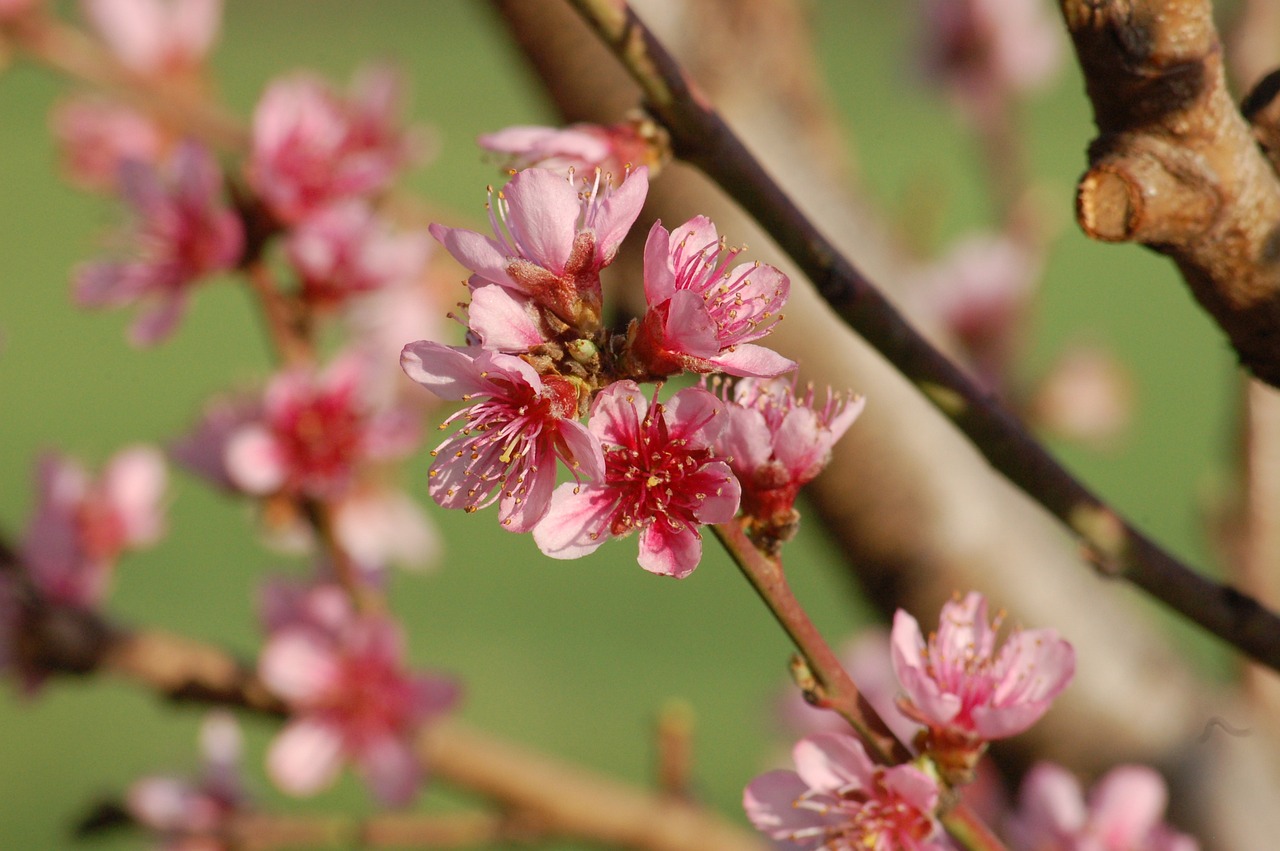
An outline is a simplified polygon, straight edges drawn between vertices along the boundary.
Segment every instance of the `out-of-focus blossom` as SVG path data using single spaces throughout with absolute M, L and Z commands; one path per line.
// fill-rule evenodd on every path
M 594 551 L 606 540 L 639 531 L 639 564 L 649 572 L 683 578 L 697 566 L 703 549 L 699 525 L 729 521 L 739 508 L 740 488 L 729 467 L 713 453 L 714 442 L 724 423 L 723 405 L 715 396 L 699 388 L 682 389 L 666 405 L 648 401 L 635 381 L 617 381 L 600 392 L 593 403 L 589 429 L 604 447 L 604 475 L 599 480 L 561 485 L 553 494 L 549 511 L 534 529 L 535 541 L 544 553 L 556 558 L 577 558 Z
M 176 440 L 170 447 L 170 455 L 179 465 L 200 476 L 210 483 L 224 490 L 236 492 L 240 490 L 227 465 L 227 448 L 231 438 L 245 428 L 263 420 L 263 407 L 260 399 L 241 394 L 216 398 L 207 404 L 198 422 L 191 432 Z
M 643 372 L 660 377 L 690 371 L 704 374 L 719 370 L 737 376 L 774 377 L 796 368 L 794 363 L 775 352 L 752 342 L 766 336 L 778 319 L 789 294 L 789 279 L 775 267 L 758 263 L 745 263 L 729 268 L 741 249 L 728 249 L 707 217 L 699 216 L 670 232 L 656 221 L 650 231 L 645 248 L 643 277 L 648 310 L 635 331 L 629 354 Z
M 93 28 L 122 63 L 138 73 L 157 76 L 188 72 L 200 66 L 218 36 L 222 11 L 222 0 L 82 0 L 82 5 Z
M 0 24 L 13 20 L 17 20 L 39 6 L 43 4 L 44 0 L 0 0 Z
M 252 147 L 248 169 L 248 181 L 276 217 L 286 224 L 296 224 L 338 200 L 366 196 L 389 186 L 399 170 L 411 161 L 416 150 L 412 138 L 399 127 L 401 84 L 400 75 L 380 66 L 358 74 L 347 97 L 340 96 L 323 79 L 303 73 L 275 81 L 268 88 L 255 109 L 252 130 Z
M 84 189 L 105 191 L 119 188 L 120 169 L 125 161 L 134 161 L 154 166 L 160 162 L 165 146 L 164 134 L 148 117 L 120 103 L 93 97 L 77 96 L 60 103 L 51 114 L 52 130 L 58 142 L 64 173 L 71 182 Z
M 89 307 L 120 306 L 136 303 L 148 305 L 130 329 L 131 340 L 138 345 L 153 345 L 170 334 L 185 311 L 190 289 L 201 277 L 235 266 L 243 248 L 243 230 L 238 216 L 221 202 L 221 176 L 212 155 L 194 143 L 186 143 L 175 152 L 171 165 L 171 179 L 165 179 L 154 167 L 135 161 L 125 161 L 120 168 L 121 187 L 138 220 L 131 240 L 137 253 L 135 259 L 83 265 L 75 274 L 74 293 L 78 304 Z
M 1014 631 L 997 651 L 999 621 L 988 623 L 986 598 L 972 591 L 962 599 L 949 601 L 942 608 L 938 629 L 926 641 L 915 618 L 901 609 L 895 614 L 892 631 L 893 666 L 904 691 L 902 710 L 929 729 L 916 743 L 933 758 L 949 780 L 965 779 L 988 741 L 1017 735 L 1038 721 L 1074 677 L 1075 649 L 1052 629 Z
M 368 574 L 374 572 L 391 562 L 407 568 L 424 568 L 435 562 L 441 550 L 441 543 L 435 526 L 416 501 L 400 490 L 381 486 L 368 485 L 357 488 L 336 505 L 334 521 L 334 533 L 347 555 Z
M 421 275 L 429 253 L 429 243 L 423 233 L 396 233 L 363 202 L 350 200 L 332 205 L 310 216 L 290 232 L 287 242 L 287 253 L 301 280 L 303 296 L 316 305 L 340 304 L 351 296 L 373 292 L 393 283 L 408 281 Z
M 232 817 L 245 810 L 248 804 L 240 776 L 242 742 L 239 728 L 233 717 L 226 712 L 213 712 L 202 725 L 200 736 L 203 766 L 200 776 L 194 780 L 170 776 L 151 776 L 140 779 L 129 787 L 125 804 L 127 811 L 140 825 L 158 834 L 163 851 L 231 851 L 219 835 Z
M 410 802 L 424 775 L 413 750 L 413 740 L 421 725 L 451 709 L 460 695 L 456 682 L 439 676 L 409 674 L 403 667 L 403 635 L 393 623 L 378 617 L 356 615 L 343 598 L 326 592 L 322 605 L 313 605 L 308 592 L 296 600 L 306 610 L 297 618 L 278 611 L 272 614 L 275 625 L 260 656 L 259 672 L 265 684 L 288 704 L 292 716 L 269 750 L 266 767 L 271 778 L 282 790 L 295 795 L 311 795 L 333 783 L 345 760 L 353 763 L 379 801 L 397 806 Z
M 778 770 L 761 775 L 745 788 L 743 802 L 748 817 L 758 830 L 789 847 L 827 851 L 946 851 L 951 848 L 933 816 L 940 797 L 936 781 L 912 765 L 881 767 L 874 765 L 857 739 L 847 735 L 823 733 L 800 740 L 793 751 L 796 771 Z
M 577 419 L 579 408 L 579 387 L 558 376 L 541 376 L 522 359 L 500 353 L 457 349 L 430 341 L 419 341 L 405 346 L 400 363 L 408 376 L 442 399 L 463 400 L 471 403 L 447 419 L 442 427 L 461 421 L 463 427 L 434 450 L 430 479 L 430 495 L 443 507 L 474 511 L 500 500 L 499 517 L 503 526 L 514 532 L 528 532 L 546 512 L 555 484 L 557 458 L 569 466 L 576 479 L 601 477 L 604 466 L 599 442 Z
M 771 530 L 776 538 L 784 540 L 794 533 L 797 517 L 793 506 L 800 488 L 815 478 L 830 460 L 832 447 L 857 418 L 865 405 L 862 397 L 847 398 L 827 392 L 825 403 L 816 405 L 813 387 L 798 392 L 794 379 L 742 379 L 724 392 L 726 423 L 716 443 L 718 453 L 725 457 L 742 486 L 742 512 Z
M 1030 404 L 1030 413 L 1036 423 L 1065 438 L 1104 447 L 1119 439 L 1132 421 L 1134 389 L 1131 377 L 1113 353 L 1096 346 L 1077 344 L 1062 352 L 1037 387 Z
M 639 120 L 609 125 L 581 123 L 562 128 L 523 125 L 510 127 L 494 133 L 482 135 L 476 140 L 480 147 L 501 156 L 504 166 L 519 170 L 535 167 L 561 172 L 572 170 L 580 176 L 591 176 L 597 169 L 606 175 L 624 175 L 629 168 L 644 166 L 649 168 L 652 176 L 669 155 L 656 127 L 651 121 Z
M 245 424 L 227 437 L 225 448 L 225 469 L 231 481 L 247 494 L 268 495 L 280 492 L 321 499 L 341 498 L 350 488 L 361 463 L 402 458 L 414 449 L 420 436 L 417 418 L 403 409 L 375 410 L 365 401 L 362 388 L 365 360 L 350 354 L 337 357 L 322 374 L 300 366 L 277 374 L 264 392 L 261 421 Z
M 407 405 L 419 409 L 434 403 L 434 397 L 420 392 L 407 381 L 399 365 L 399 357 L 406 341 L 418 338 L 436 340 L 444 338 L 445 329 L 442 288 L 429 275 L 425 278 L 390 282 L 386 287 L 351 303 L 343 316 L 354 349 L 369 361 L 366 373 L 366 392 L 371 401 L 378 405 Z
M 967 106 L 983 114 L 1001 99 L 1011 94 L 1031 91 L 1046 84 L 1061 66 L 1064 52 L 1060 25 L 1052 16 L 1049 5 L 1039 0 L 924 0 L 920 15 L 923 27 L 921 57 L 926 73 L 933 79 L 950 90 Z
M 1004 234 L 977 234 L 958 240 L 948 251 L 921 274 L 913 290 L 923 314 L 934 316 L 962 347 L 978 378 L 988 389 L 999 390 L 1004 387 L 1028 305 L 1041 273 L 1041 258 L 1026 244 Z
M 1019 809 L 1007 826 L 1012 851 L 1197 851 L 1199 846 L 1195 839 L 1172 829 L 1161 822 L 1168 796 L 1163 778 L 1150 768 L 1138 765 L 1125 765 L 1114 768 L 1099 780 L 1086 799 L 1076 778 L 1062 767 L 1048 763 L 1038 763 L 1025 777 L 1019 795 Z
M 648 169 L 641 168 L 628 175 L 616 189 L 596 175 L 596 181 L 580 189 L 563 176 L 544 169 L 528 169 L 517 174 L 496 196 L 491 189 L 489 208 L 493 237 L 433 223 L 430 233 L 472 274 L 470 285 L 477 289 L 489 283 L 505 287 L 543 308 L 571 327 L 590 333 L 598 328 L 601 316 L 600 270 L 612 262 L 620 245 L 641 210 L 648 188 Z
M 100 603 L 105 596 L 115 563 L 124 551 L 153 545 L 164 533 L 164 497 L 168 476 L 162 453 L 153 447 L 137 446 L 122 450 L 110 459 L 96 480 L 78 461 L 51 452 L 40 459 L 37 470 L 38 503 L 22 545 L 22 561 L 37 589 L 54 602 L 91 609 Z

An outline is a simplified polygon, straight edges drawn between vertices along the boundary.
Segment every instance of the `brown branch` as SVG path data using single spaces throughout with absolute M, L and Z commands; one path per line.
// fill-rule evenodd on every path
M 1083 230 L 1097 240 L 1138 242 L 1174 260 L 1195 297 L 1226 332 L 1243 365 L 1268 384 L 1280 386 L 1280 183 L 1261 154 L 1226 85 L 1221 46 L 1208 0 L 1060 0 L 1084 75 L 1099 134 L 1089 148 L 1090 167 L 1078 185 L 1077 216 Z
M 969 438 L 992 466 L 1057 517 L 1080 538 L 1094 564 L 1104 576 L 1125 578 L 1183 615 L 1269 667 L 1280 670 L 1280 618 L 1232 587 L 1208 581 L 1148 539 L 1072 476 L 1004 409 L 908 324 L 878 290 L 805 217 L 720 118 L 690 86 L 677 64 L 629 8 L 615 2 L 570 1 L 612 50 L 643 89 L 653 115 L 667 128 L 677 155 L 698 166 L 750 212 L 806 274 L 836 313 L 885 357 Z
M 483 796 L 512 814 L 506 823 L 521 835 L 555 835 L 641 851 L 764 851 L 765 843 L 755 835 L 696 805 L 672 796 L 645 791 L 595 772 L 502 740 L 456 721 L 430 723 L 418 739 L 418 754 L 434 776 L 455 787 Z M 28 655 L 26 666 L 37 665 L 43 673 L 106 673 L 120 676 L 169 700 L 235 707 L 282 717 L 287 708 L 268 691 L 253 669 L 218 647 L 164 632 L 117 628 L 91 612 L 32 600 L 22 647 Z M 412 836 L 411 825 L 379 822 L 379 835 L 385 846 L 393 846 L 392 837 Z M 41 625 L 58 624 L 55 630 Z

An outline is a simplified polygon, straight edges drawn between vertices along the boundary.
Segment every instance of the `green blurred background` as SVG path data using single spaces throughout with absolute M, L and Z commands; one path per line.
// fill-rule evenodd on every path
M 736 818 L 741 786 L 780 752 L 769 711 L 784 678 L 788 646 L 726 560 L 713 551 L 693 577 L 680 583 L 652 577 L 635 566 L 633 541 L 605 546 L 594 558 L 558 563 L 540 557 L 528 536 L 501 534 L 492 518 L 434 513 L 448 540 L 443 567 L 432 575 L 397 575 L 392 603 L 411 629 L 414 663 L 459 672 L 467 683 L 464 717 L 489 730 L 640 783 L 651 777 L 653 714 L 671 697 L 683 698 L 696 711 L 696 789 L 707 801 Z M 155 351 L 135 351 L 123 340 L 129 313 L 80 313 L 68 303 L 68 269 L 90 256 L 118 214 L 111 205 L 68 188 L 57 178 L 46 126 L 48 109 L 65 85 L 42 71 L 18 62 L 0 73 L 0 394 L 5 403 L 0 429 L 0 529 L 18 537 L 32 505 L 32 461 L 39 450 L 56 446 L 96 464 L 126 442 L 169 440 L 189 425 L 206 396 L 261 374 L 270 361 L 244 290 L 226 285 L 203 288 L 176 337 Z M 1092 129 L 1078 74 L 1069 69 L 1025 114 L 1035 171 L 1055 196 L 1065 226 L 1052 254 L 1036 321 L 1030 371 L 1043 366 L 1064 341 L 1080 335 L 1115 346 L 1137 377 L 1137 424 L 1124 447 L 1106 455 L 1057 446 L 1071 467 L 1173 550 L 1203 565 L 1209 562 L 1200 510 L 1218 486 L 1229 451 L 1236 382 L 1228 350 L 1164 261 L 1137 248 L 1092 245 L 1069 224 L 1073 188 Z M 474 220 L 494 173 L 472 144 L 476 134 L 516 123 L 552 120 L 537 88 L 480 1 L 232 3 L 212 68 L 228 104 L 245 116 L 269 78 L 305 66 L 343 82 L 367 58 L 391 58 L 413 80 L 413 117 L 437 133 L 438 157 L 408 181 L 411 189 Z M 0 697 L 0 850 L 69 847 L 68 825 L 94 797 L 119 792 L 142 773 L 192 768 L 199 711 L 163 705 L 125 684 L 61 679 L 33 701 Z M 814 4 L 820 51 L 872 196 L 893 216 L 908 217 L 922 185 L 942 201 L 939 240 L 988 224 L 991 214 L 981 182 L 977 149 L 940 99 L 917 84 L 908 56 L 914 38 L 905 5 L 874 0 L 831 0 Z M 248 510 L 177 472 L 169 535 L 159 548 L 124 560 L 110 608 L 120 619 L 183 631 L 252 654 L 257 638 L 250 595 L 255 581 L 270 569 L 302 569 L 255 544 Z M 838 559 L 812 524 L 787 554 L 798 592 L 829 636 L 840 637 L 870 618 L 839 575 Z M 293 804 L 273 795 L 262 776 L 261 755 L 272 725 L 246 718 L 249 781 L 268 803 L 318 811 L 368 808 L 365 794 L 352 779 L 313 801 Z M 145 847 L 138 836 L 95 840 L 97 849 Z M 425 500 L 425 457 L 413 463 L 412 491 Z

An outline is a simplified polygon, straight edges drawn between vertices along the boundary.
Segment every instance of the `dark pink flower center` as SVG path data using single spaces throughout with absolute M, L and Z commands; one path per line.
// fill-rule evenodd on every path
M 364 420 L 352 404 L 349 392 L 331 392 L 318 395 L 291 407 L 273 423 L 273 429 L 284 448 L 291 487 L 302 490 L 331 488 L 341 486 L 349 475 L 353 464 L 361 456 L 364 432 Z

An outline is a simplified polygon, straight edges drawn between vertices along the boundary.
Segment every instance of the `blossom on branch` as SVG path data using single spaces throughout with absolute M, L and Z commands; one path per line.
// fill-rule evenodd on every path
M 865 400 L 858 396 L 848 398 L 828 392 L 822 405 L 815 404 L 814 390 L 799 391 L 793 378 L 767 380 L 743 378 L 724 390 L 726 423 L 716 443 L 717 451 L 726 458 L 742 486 L 742 510 L 769 539 L 784 541 L 793 535 L 799 518 L 793 506 L 801 487 L 814 479 L 831 459 L 832 447 L 863 411 Z
M 649 572 L 683 578 L 700 562 L 702 547 L 699 525 L 729 521 L 737 511 L 741 490 L 728 465 L 716 456 L 712 446 L 724 422 L 722 402 L 705 390 L 690 387 L 677 393 L 668 403 L 648 402 L 637 383 L 625 379 L 609 385 L 595 397 L 588 429 L 604 447 L 604 476 L 595 481 L 562 484 L 553 494 L 548 512 L 533 530 L 536 543 L 545 554 L 564 559 L 581 557 L 595 551 L 605 540 L 639 531 L 639 564 Z
M 516 532 L 528 532 L 547 511 L 556 479 L 556 459 L 563 460 L 576 478 L 598 479 L 602 474 L 604 461 L 598 439 L 578 421 L 580 387 L 560 376 L 541 376 L 525 361 L 502 353 L 457 349 L 430 341 L 419 341 L 405 346 L 400 363 L 408 376 L 442 399 L 467 401 L 469 405 L 449 417 L 440 427 L 461 423 L 462 427 L 433 451 L 434 460 L 430 473 L 430 494 L 444 508 L 462 508 L 470 513 L 500 500 L 499 516 L 503 527 Z
M 501 155 L 505 166 L 516 170 L 536 167 L 561 172 L 572 170 L 580 175 L 591 175 L 598 170 L 606 176 L 623 174 L 632 168 L 644 166 L 650 169 L 650 177 L 663 164 L 668 154 L 658 128 L 652 121 L 641 119 L 608 125 L 581 123 L 562 128 L 522 125 L 479 136 L 476 143 L 483 149 Z
M 168 476 L 162 453 L 151 446 L 134 446 L 118 452 L 107 463 L 96 479 L 77 460 L 52 453 L 42 456 L 37 467 L 38 504 L 23 541 L 21 559 L 37 589 L 52 601 L 82 608 L 95 608 L 105 597 L 115 563 L 126 550 L 147 547 L 159 540 L 164 530 L 164 498 Z
M 650 230 L 644 254 L 644 283 L 648 310 L 638 326 L 634 326 L 628 355 L 637 365 L 637 370 L 659 378 L 688 370 L 704 374 L 720 371 L 739 376 L 774 377 L 796 368 L 794 363 L 771 350 L 753 343 L 771 331 L 789 294 L 789 278 L 770 264 L 744 263 L 728 268 L 742 249 L 727 249 L 711 220 L 699 215 L 669 233 L 658 221 Z
M 155 166 L 160 160 L 166 145 L 165 135 L 153 120 L 128 106 L 98 97 L 76 96 L 59 103 L 51 113 L 50 124 L 58 146 L 64 174 L 77 187 L 93 190 L 112 191 L 120 188 L 120 168 L 127 161 L 135 161 Z
M 285 792 L 302 796 L 314 794 L 334 782 L 345 760 L 353 762 L 375 796 L 386 805 L 409 804 L 424 776 L 412 746 L 419 727 L 451 709 L 460 697 L 457 682 L 440 676 L 408 673 L 403 666 L 404 642 L 400 629 L 388 619 L 354 613 L 345 594 L 336 586 L 321 584 L 268 603 L 270 634 L 259 661 L 259 673 L 266 685 L 289 705 L 291 718 L 266 755 L 268 775 Z
M 916 619 L 902 609 L 895 613 L 892 630 L 892 664 L 905 693 L 901 703 L 904 713 L 928 727 L 918 738 L 917 745 L 932 757 L 950 781 L 966 779 L 989 741 L 1019 734 L 1038 721 L 1074 677 L 1075 649 L 1052 629 L 1015 631 L 997 651 L 997 633 L 1001 619 L 988 623 L 986 599 L 975 591 L 943 605 L 938 631 L 925 640 Z
M 160 77 L 189 73 L 200 66 L 218 36 L 222 12 L 222 0 L 81 0 L 86 15 L 93 28 L 122 63 L 137 73 Z
M 348 97 L 343 98 L 325 81 L 313 75 L 300 74 L 275 81 L 266 90 L 255 109 L 252 125 L 252 147 L 248 167 L 248 181 L 270 210 L 281 222 L 293 225 L 336 201 L 368 195 L 389 186 L 398 171 L 414 157 L 416 147 L 412 138 L 398 127 L 402 84 L 398 75 L 386 68 L 374 68 L 357 75 Z
M 491 283 L 507 288 L 547 310 L 567 326 L 590 333 L 598 328 L 601 316 L 600 270 L 612 262 L 620 245 L 641 210 L 648 188 L 648 169 L 640 168 L 626 176 L 616 188 L 598 174 L 580 190 L 565 177 L 544 169 L 528 169 L 517 174 L 501 191 L 491 192 L 488 206 L 493 237 L 433 223 L 430 233 L 472 274 L 470 285 L 475 289 Z
M 1039 763 L 1025 776 L 1019 795 L 1019 811 L 1011 818 L 1007 829 L 1014 851 L 1197 851 L 1199 846 L 1195 839 L 1170 828 L 1161 822 L 1167 800 L 1167 791 L 1163 778 L 1152 769 L 1138 765 L 1120 765 L 1103 776 L 1091 790 L 1086 801 L 1078 781 L 1069 771 L 1050 763 Z
M 797 771 L 776 770 L 757 777 L 744 791 L 743 802 L 748 817 L 759 831 L 792 847 L 828 851 L 948 851 L 951 847 L 933 817 L 939 802 L 938 782 L 913 765 L 875 766 L 858 740 L 846 734 L 820 733 L 801 740 L 792 751 Z
M 212 155 L 196 143 L 185 143 L 175 151 L 165 176 L 149 164 L 128 160 L 121 165 L 119 176 L 123 195 L 139 218 L 130 239 L 137 254 L 136 259 L 86 264 L 76 271 L 73 284 L 76 303 L 86 307 L 121 306 L 140 302 L 148 306 L 130 329 L 130 338 L 136 345 L 152 345 L 169 336 L 185 311 L 190 289 L 201 277 L 236 266 L 244 244 L 243 228 L 237 215 L 221 201 L 221 174 Z

